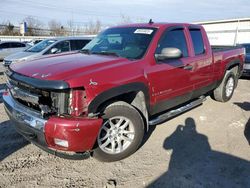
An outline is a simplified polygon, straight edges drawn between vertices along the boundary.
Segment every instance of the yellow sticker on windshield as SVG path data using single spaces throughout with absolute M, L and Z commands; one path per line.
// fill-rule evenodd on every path
M 148 35 L 152 34 L 153 30 L 151 29 L 136 29 L 134 32 L 134 33 L 139 34 L 148 34 Z

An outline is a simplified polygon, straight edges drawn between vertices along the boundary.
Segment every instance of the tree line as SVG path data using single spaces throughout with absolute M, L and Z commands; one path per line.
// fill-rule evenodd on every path
M 75 25 L 73 21 L 69 20 L 64 26 L 61 22 L 54 19 L 50 20 L 46 25 L 39 20 L 31 16 L 26 17 L 22 21 L 27 23 L 27 31 L 24 36 L 71 36 L 75 35 L 92 34 L 96 34 L 100 32 L 104 27 L 104 25 L 102 25 L 101 21 L 97 20 L 93 21 L 90 21 L 84 25 L 78 26 L 80 25 Z M 0 35 L 16 36 L 20 36 L 20 28 L 19 26 L 15 26 L 9 21 L 5 22 L 0 23 Z M 132 22 L 129 16 L 121 15 L 121 19 L 120 23 L 124 24 L 125 23 L 130 23 Z
M 90 34 L 95 34 L 99 33 L 102 28 L 102 23 L 98 20 L 94 21 L 90 21 L 84 25 L 80 26 L 75 26 L 72 21 L 67 21 L 69 22 L 65 25 L 61 24 L 62 23 L 54 19 L 51 20 L 45 25 L 39 20 L 35 18 L 31 17 L 27 17 L 22 21 L 27 23 L 27 31 L 24 36 L 60 36 Z M 0 23 L 0 35 L 3 35 L 20 36 L 20 27 L 18 26 L 13 26 L 15 25 L 8 21 Z

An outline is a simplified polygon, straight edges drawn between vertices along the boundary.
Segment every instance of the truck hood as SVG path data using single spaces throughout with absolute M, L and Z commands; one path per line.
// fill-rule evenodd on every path
M 19 60 L 25 58 L 26 60 L 26 58 L 28 59 L 34 56 L 34 57 L 38 54 L 33 52 L 20 51 L 22 52 L 18 52 L 13 54 L 6 57 L 5 60 L 10 61 L 14 61 Z
M 72 78 L 76 78 L 78 76 L 94 72 L 112 66 L 117 66 L 118 64 L 128 62 L 128 60 L 124 58 L 112 56 L 96 55 L 91 54 L 91 55 L 79 53 L 66 53 L 68 54 L 54 55 L 34 60 L 13 64 L 10 67 L 13 71 L 26 76 L 40 79 L 45 80 L 62 80 L 66 81 Z

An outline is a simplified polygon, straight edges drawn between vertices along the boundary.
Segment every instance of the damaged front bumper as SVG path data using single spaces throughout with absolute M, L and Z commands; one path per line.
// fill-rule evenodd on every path
M 19 103 L 13 98 L 9 92 L 3 95 L 3 99 L 6 112 L 15 125 L 16 130 L 28 140 L 36 145 L 42 149 L 50 153 L 63 158 L 72 159 L 84 159 L 89 157 L 89 151 L 93 149 L 99 130 L 102 124 L 102 119 L 78 118 L 69 117 L 67 118 L 63 117 L 53 116 L 45 120 L 40 113 L 25 106 Z

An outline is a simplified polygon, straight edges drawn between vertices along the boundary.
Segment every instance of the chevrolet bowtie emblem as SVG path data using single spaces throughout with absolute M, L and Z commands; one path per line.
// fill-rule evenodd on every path
M 92 80 L 91 78 L 90 81 L 89 85 L 94 85 L 94 86 L 98 85 L 98 83 L 93 81 Z
M 51 73 L 47 73 L 49 74 L 42 74 L 41 77 L 43 78 L 47 78 L 45 77 L 51 76 Z
M 47 73 L 49 74 L 42 74 L 41 73 L 41 78 L 45 78 L 52 75 L 50 74 L 52 73 Z M 35 77 L 39 75 L 40 75 L 40 73 L 35 73 L 31 75 L 33 76 L 31 77 Z
M 38 76 L 39 74 L 40 73 L 36 73 L 32 74 L 32 77 Z

